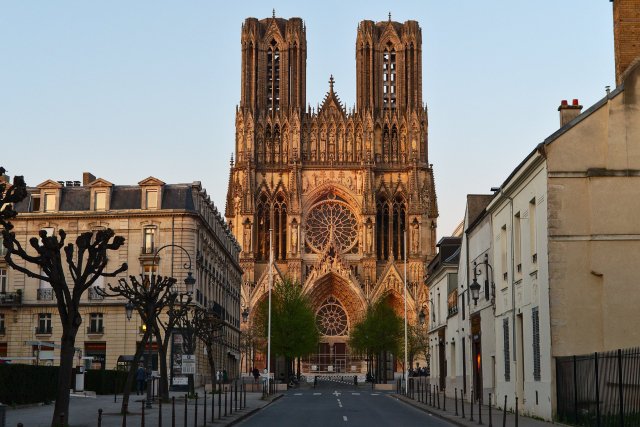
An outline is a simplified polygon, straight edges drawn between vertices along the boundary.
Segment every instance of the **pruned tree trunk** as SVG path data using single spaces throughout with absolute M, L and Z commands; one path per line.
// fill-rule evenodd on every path
M 70 400 L 69 391 L 72 385 L 72 374 L 75 351 L 75 340 L 79 326 L 75 326 L 70 320 L 70 324 L 63 324 L 63 332 L 61 342 L 62 346 L 60 356 L 60 364 L 58 374 L 58 391 L 54 409 L 53 417 L 51 423 L 52 427 L 60 426 L 61 415 L 63 415 L 66 424 L 68 424 L 69 410 L 69 404 Z M 76 317 L 70 315 L 71 320 Z
M 216 393 L 217 381 L 217 377 L 216 372 L 215 361 L 213 355 L 213 351 L 212 346 L 207 346 L 207 358 L 208 360 L 211 373 L 212 389 L 212 393 Z
M 123 391 L 123 396 L 120 413 L 123 414 L 125 413 L 125 408 L 128 407 L 131 390 L 133 383 L 136 371 L 143 353 L 145 344 L 148 338 L 147 332 L 145 333 L 141 341 L 138 345 L 126 379 Z
M 169 341 L 168 332 L 163 340 L 159 327 L 154 327 L 156 339 L 158 345 L 159 357 L 159 367 L 160 371 L 159 390 L 158 390 L 160 398 L 164 401 L 169 401 L 169 387 L 167 359 L 167 354 Z

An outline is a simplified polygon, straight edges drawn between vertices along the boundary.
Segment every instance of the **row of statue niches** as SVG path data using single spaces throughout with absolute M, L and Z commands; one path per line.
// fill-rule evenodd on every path
M 303 150 L 301 157 L 298 157 L 295 149 L 291 157 L 287 151 L 280 153 L 276 150 L 258 152 L 253 160 L 261 164 L 265 163 L 270 164 L 285 164 L 296 161 L 342 163 L 360 163 L 364 161 L 371 161 L 372 159 L 369 153 L 365 156 L 359 151 L 355 153 L 349 152 L 327 152 L 329 153 L 321 152 L 307 152 Z M 378 153 L 373 156 L 374 163 L 399 163 L 401 164 L 418 160 L 417 150 L 413 150 L 413 152 L 409 155 L 403 152 L 399 153 L 383 154 Z M 252 153 L 248 152 L 246 156 L 244 152 L 238 152 L 238 162 L 242 162 L 251 157 Z

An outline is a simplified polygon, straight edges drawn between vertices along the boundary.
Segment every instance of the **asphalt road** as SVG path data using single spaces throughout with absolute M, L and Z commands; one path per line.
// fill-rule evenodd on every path
M 369 389 L 350 390 L 339 387 L 333 389 L 323 388 L 322 389 L 300 390 L 290 390 L 281 398 L 238 425 L 244 427 L 285 427 L 290 426 L 301 427 L 323 427 L 340 426 L 347 427 L 364 426 L 368 427 L 389 426 L 414 427 L 412 426 L 452 427 L 449 423 L 403 403 L 394 398 L 392 393 L 384 392 L 376 392 Z

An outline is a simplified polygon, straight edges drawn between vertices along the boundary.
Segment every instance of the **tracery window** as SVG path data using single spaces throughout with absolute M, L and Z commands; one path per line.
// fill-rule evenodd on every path
M 387 260 L 392 254 L 395 259 L 404 259 L 404 232 L 406 225 L 406 203 L 404 197 L 398 193 L 391 201 L 385 196 L 380 196 L 377 201 L 376 208 L 376 230 L 377 256 L 378 260 Z
M 389 254 L 389 205 L 386 196 L 380 196 L 377 201 L 376 206 L 376 240 L 377 256 L 378 260 L 384 260 L 388 258 Z
M 330 242 L 333 242 L 337 251 L 343 253 L 353 249 L 357 241 L 358 227 L 357 219 L 349 207 L 348 204 L 340 200 L 330 198 L 321 201 L 312 206 L 306 219 L 306 240 L 310 247 L 317 253 L 322 253 Z
M 392 231 L 393 239 L 393 251 L 395 259 L 404 259 L 405 250 L 404 249 L 404 230 L 406 230 L 406 210 L 404 198 L 400 195 L 398 195 L 394 198 L 393 205 L 393 227 Z
M 275 111 L 279 111 L 280 91 L 280 54 L 279 50 L 276 46 L 275 40 L 272 40 L 267 55 L 267 105 L 270 112 Z
M 383 108 L 396 108 L 396 53 L 389 43 L 383 53 Z
M 259 198 L 256 213 L 257 235 L 257 241 L 256 260 L 269 260 L 269 245 L 270 213 L 270 206 L 268 196 L 264 193 L 262 193 Z
M 346 313 L 338 300 L 333 297 L 329 297 L 323 304 L 318 311 L 316 315 L 316 324 L 321 334 L 325 336 L 344 336 L 348 334 L 348 323 Z
M 285 198 L 283 194 L 279 193 L 276 197 L 274 204 L 274 259 L 279 260 L 286 260 L 287 236 L 287 208 Z

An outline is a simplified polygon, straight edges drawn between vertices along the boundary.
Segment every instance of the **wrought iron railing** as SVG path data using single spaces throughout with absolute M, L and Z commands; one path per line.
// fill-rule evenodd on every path
M 0 305 L 14 305 L 21 304 L 22 302 L 22 293 L 20 292 L 9 292 L 5 293 L 0 293 Z
M 37 300 L 42 301 L 52 301 L 54 296 L 53 289 L 49 288 L 40 288 L 42 289 L 37 289 Z
M 35 329 L 35 334 L 40 335 L 48 335 L 52 334 L 53 327 L 50 325 L 46 326 L 36 326 Z
M 100 293 L 100 290 L 96 287 L 93 286 L 88 288 L 88 296 L 89 300 L 102 300 L 104 299 L 104 295 Z
M 640 347 L 633 348 L 586 355 L 562 357 L 556 358 L 557 398 L 557 407 L 558 421 L 581 426 L 640 426 Z
M 104 332 L 104 326 L 87 326 L 87 334 L 103 334 Z
M 329 353 L 316 353 L 302 360 L 302 369 L 304 372 L 317 373 L 366 373 L 366 365 L 365 360 L 363 357 L 347 353 L 343 354 Z

